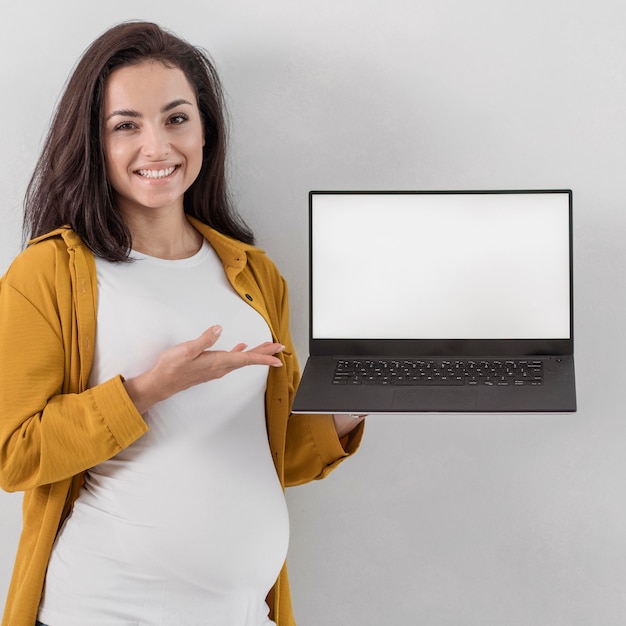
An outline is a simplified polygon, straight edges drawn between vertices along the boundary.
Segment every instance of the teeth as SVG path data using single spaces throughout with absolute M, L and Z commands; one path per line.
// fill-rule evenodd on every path
M 156 170 L 138 170 L 138 174 L 144 177 L 155 179 L 162 178 L 166 177 L 170 175 L 175 171 L 176 167 L 174 166 L 166 169 Z

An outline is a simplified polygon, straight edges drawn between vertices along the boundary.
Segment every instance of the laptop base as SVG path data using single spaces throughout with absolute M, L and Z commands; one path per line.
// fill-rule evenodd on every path
M 544 362 L 544 379 L 542 385 L 514 386 L 479 385 L 475 386 L 433 386 L 355 385 L 350 387 L 331 384 L 338 357 L 315 356 L 308 359 L 292 409 L 292 413 L 327 413 L 331 414 L 350 413 L 358 414 L 395 413 L 413 414 L 418 413 L 568 413 L 576 412 L 574 361 L 572 356 L 547 357 L 531 357 Z

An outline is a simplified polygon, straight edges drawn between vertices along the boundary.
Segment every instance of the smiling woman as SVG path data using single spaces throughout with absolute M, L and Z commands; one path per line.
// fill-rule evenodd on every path
M 252 245 L 252 235 L 230 204 L 225 182 L 225 136 L 220 83 L 206 54 L 151 23 L 128 23 L 105 32 L 86 52 L 67 85 L 27 194 L 25 228 L 35 238 L 9 268 L 0 291 L 0 484 L 5 490 L 25 490 L 24 526 L 2 626 L 33 626 L 36 620 L 49 626 L 197 625 L 294 626 L 285 563 L 290 534 L 283 487 L 324 477 L 360 445 L 362 422 L 346 416 L 291 415 L 291 403 L 300 378 L 290 334 L 287 286 L 266 254 Z

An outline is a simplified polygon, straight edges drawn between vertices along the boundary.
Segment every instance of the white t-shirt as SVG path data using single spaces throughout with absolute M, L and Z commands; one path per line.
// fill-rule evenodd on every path
M 151 430 L 128 448 L 90 470 L 73 511 L 58 536 L 50 561 L 38 619 L 50 626 L 258 626 L 271 624 L 265 599 L 286 558 L 289 528 L 285 499 L 271 457 L 266 431 L 264 401 L 268 367 L 248 366 L 218 379 L 189 389 L 153 406 L 144 416 Z M 241 341 L 253 347 L 272 338 L 265 320 L 234 292 L 212 247 L 206 241 L 200 251 L 189 259 L 170 261 L 133 253 L 134 262 L 119 264 L 96 260 L 99 294 L 95 360 L 89 383 L 94 386 L 120 373 L 128 379 L 152 367 L 164 349 L 196 337 L 215 323 L 224 327 L 215 349 L 229 350 Z

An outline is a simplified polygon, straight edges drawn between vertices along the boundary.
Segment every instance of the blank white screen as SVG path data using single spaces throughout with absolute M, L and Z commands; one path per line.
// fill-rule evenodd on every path
M 567 193 L 483 193 L 479 194 L 314 194 L 312 202 L 312 332 L 314 338 L 413 339 L 564 339 L 570 336 L 569 198 Z

